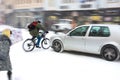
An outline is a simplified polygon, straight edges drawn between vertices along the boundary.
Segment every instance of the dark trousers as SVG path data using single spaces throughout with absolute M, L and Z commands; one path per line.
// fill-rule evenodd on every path
M 7 74 L 8 80 L 13 80 L 11 79 L 12 75 L 12 71 L 8 71 Z

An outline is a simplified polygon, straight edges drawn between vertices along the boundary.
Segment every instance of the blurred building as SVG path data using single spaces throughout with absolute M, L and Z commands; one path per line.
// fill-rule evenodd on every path
M 5 22 L 6 20 L 6 24 L 8 24 L 12 25 L 16 27 L 26 27 L 27 23 L 29 23 L 35 19 L 40 19 L 45 25 L 50 27 L 51 24 L 55 23 L 56 20 L 60 18 L 67 18 L 72 19 L 79 25 L 86 23 L 84 22 L 88 22 L 97 21 L 103 23 L 115 23 L 119 24 L 120 22 L 120 0 L 8 0 L 3 0 L 4 6 L 6 6 L 2 12 L 7 16 Z
M 4 21 L 4 6 L 2 4 L 2 0 L 0 0 L 0 23 L 1 25 Z
M 43 1 L 45 0 L 12 0 L 13 2 L 14 10 L 12 14 L 9 16 L 11 16 L 14 22 L 11 23 L 14 23 L 13 26 L 20 27 L 27 27 L 25 26 L 34 20 L 37 19 L 43 20 L 43 11 L 44 7 L 42 6 L 44 6 L 44 2 Z M 9 21 L 11 18 L 9 18 L 8 23 Z
M 77 21 L 79 25 L 80 24 L 84 24 L 84 23 L 89 21 L 90 22 L 95 21 L 96 23 L 96 21 L 100 23 L 113 23 L 120 24 L 120 0 L 62 0 L 60 1 L 58 6 L 59 6 L 58 10 L 61 14 L 62 16 L 60 17 L 67 18 L 71 18 Z
M 106 23 L 113 23 L 120 24 L 120 0 L 100 0 L 99 3 L 99 10 L 98 8 L 99 14 L 103 17 L 102 21 Z
M 13 1 L 9 0 L 10 2 L 9 2 L 6 0 L 0 0 L 0 24 L 4 24 L 5 22 L 5 18 L 7 15 L 8 14 L 12 12 L 13 10 L 13 8 L 11 4 L 12 4 L 12 2 Z
M 53 5 L 57 5 L 56 8 L 56 10 L 50 10 L 49 7 L 45 14 L 46 16 L 47 23 L 48 22 L 53 23 L 55 22 L 51 22 L 48 20 L 55 20 L 53 19 L 49 16 L 53 16 L 57 18 L 55 19 L 59 18 L 57 19 L 62 18 L 68 18 L 74 20 L 75 23 L 78 24 L 84 24 L 82 23 L 88 20 L 88 19 L 89 18 L 84 16 L 89 16 L 93 15 L 98 8 L 99 7 L 98 5 L 98 1 L 96 0 L 58 0 L 60 1 L 56 0 L 57 2 Z

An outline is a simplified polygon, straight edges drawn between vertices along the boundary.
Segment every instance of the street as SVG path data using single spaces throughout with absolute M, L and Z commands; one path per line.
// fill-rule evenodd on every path
M 119 80 L 120 69 L 120 60 L 118 61 L 110 62 L 103 59 L 98 56 L 94 55 L 87 55 L 83 53 L 77 52 L 68 52 L 66 51 L 62 53 L 58 53 L 54 52 L 51 48 L 47 50 L 45 50 L 41 48 L 40 49 L 36 48 L 31 52 L 27 52 L 23 51 L 22 46 L 23 41 L 17 43 L 11 46 L 10 54 L 12 65 L 13 71 L 13 75 L 12 80 Z M 0 76 L 2 80 L 7 80 L 6 76 L 6 72 L 0 72 Z M 28 36 L 26 34 L 22 37 L 27 38 L 28 38 Z

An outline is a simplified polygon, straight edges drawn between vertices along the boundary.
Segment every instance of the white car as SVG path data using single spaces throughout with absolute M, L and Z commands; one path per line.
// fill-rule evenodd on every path
M 105 59 L 109 61 L 111 61 L 118 60 L 120 56 L 120 25 L 113 25 L 109 24 L 111 25 L 103 24 L 88 24 L 90 25 L 85 25 L 79 26 L 72 30 L 67 33 L 68 34 L 63 35 L 59 35 L 51 37 L 50 42 L 51 40 L 51 47 L 52 47 L 54 51 L 59 52 L 61 52 L 65 50 L 72 51 L 78 51 L 82 52 L 95 54 L 99 54 Z
M 60 19 L 59 18 L 58 23 L 52 25 L 51 28 L 53 31 L 61 31 L 68 30 L 72 29 L 72 25 L 71 24 L 72 20 L 70 19 Z

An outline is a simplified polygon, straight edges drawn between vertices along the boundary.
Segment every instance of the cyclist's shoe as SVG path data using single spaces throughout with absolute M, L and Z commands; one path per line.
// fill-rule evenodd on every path
M 36 45 L 36 48 L 41 48 L 41 47 Z

